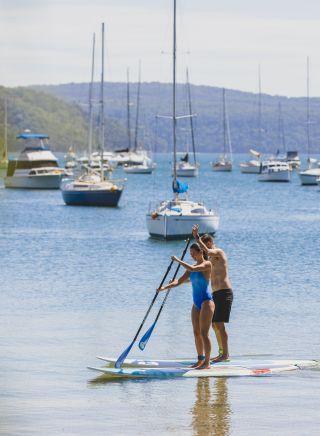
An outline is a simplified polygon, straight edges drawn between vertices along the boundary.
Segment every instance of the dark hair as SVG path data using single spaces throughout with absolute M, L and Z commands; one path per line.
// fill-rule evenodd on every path
M 198 243 L 194 243 L 190 246 L 190 250 L 194 249 L 195 250 L 200 253 L 202 253 L 203 256 L 205 260 L 208 260 L 208 256 L 207 255 L 204 251 L 199 245 Z
M 204 234 L 201 238 L 201 241 L 205 243 L 209 242 L 213 242 L 214 239 L 212 235 L 208 234 Z

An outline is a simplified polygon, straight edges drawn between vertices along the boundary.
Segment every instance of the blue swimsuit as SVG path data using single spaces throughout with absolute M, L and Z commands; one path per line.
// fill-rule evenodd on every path
M 201 310 L 202 303 L 207 300 L 213 300 L 212 297 L 211 289 L 209 289 L 209 282 L 205 277 L 202 272 L 191 272 L 190 275 L 190 279 L 192 284 L 193 292 L 193 301 L 198 310 Z

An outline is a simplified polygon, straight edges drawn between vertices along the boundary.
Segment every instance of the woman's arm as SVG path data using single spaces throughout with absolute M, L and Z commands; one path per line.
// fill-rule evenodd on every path
M 198 271 L 199 272 L 211 270 L 211 262 L 209 261 L 205 261 L 198 265 L 191 265 L 179 259 L 175 256 L 172 256 L 172 260 L 176 261 L 180 264 L 189 272 L 194 272 Z
M 170 282 L 166 285 L 158 289 L 158 291 L 163 291 L 171 288 L 176 287 L 185 282 L 188 280 L 190 273 L 187 271 L 185 271 L 183 275 L 180 278 Z

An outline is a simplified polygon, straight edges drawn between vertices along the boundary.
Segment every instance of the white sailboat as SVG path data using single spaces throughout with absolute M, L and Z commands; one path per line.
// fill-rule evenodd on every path
M 176 165 L 176 125 L 178 117 L 176 115 L 176 0 L 173 3 L 173 84 L 172 88 L 173 94 L 173 111 L 172 115 L 173 139 L 173 167 L 174 171 L 173 178 L 173 185 L 174 199 L 162 201 L 155 209 L 149 211 L 146 217 L 148 232 L 153 237 L 164 239 L 175 239 L 185 237 L 191 234 L 193 224 L 198 224 L 200 228 L 200 233 L 215 233 L 219 225 L 219 217 L 216 211 L 207 209 L 203 203 L 189 200 L 186 196 L 188 186 L 182 183 L 177 180 Z M 185 193 L 185 198 L 180 195 Z
M 137 154 L 137 152 L 145 152 L 144 158 L 141 163 L 137 163 L 125 164 L 122 169 L 127 173 L 132 174 L 151 174 L 156 167 L 156 166 L 150 156 L 146 152 L 146 151 L 139 147 L 139 124 L 140 102 L 141 76 L 141 66 L 139 62 L 139 75 L 137 92 L 136 113 L 135 133 L 134 142 L 134 148 L 133 152 Z M 131 145 L 131 141 L 130 126 L 128 125 L 129 148 L 130 150 Z M 129 100 L 129 92 L 128 94 L 128 102 Z M 128 119 L 130 115 L 128 112 Z
M 62 195 L 64 201 L 67 205 L 80 206 L 96 206 L 115 207 L 117 206 L 124 188 L 124 181 L 118 181 L 105 178 L 105 169 L 103 163 L 103 156 L 105 136 L 105 131 L 104 127 L 105 123 L 104 104 L 104 23 L 102 23 L 102 62 L 101 85 L 100 94 L 101 92 L 100 121 L 101 144 L 100 167 L 96 172 L 89 167 L 87 173 L 82 175 L 74 181 L 64 183 L 61 187 Z M 92 92 L 94 69 L 95 34 L 93 40 L 92 70 L 91 83 L 89 94 L 90 119 L 89 138 L 89 152 L 92 140 L 93 107 L 91 103 L 92 97 Z
M 307 57 L 307 118 L 306 122 L 307 128 L 307 149 L 308 159 L 307 157 L 308 168 L 303 170 L 299 173 L 300 179 L 302 185 L 317 185 L 317 180 L 320 176 L 320 168 L 313 167 L 317 163 L 317 159 L 310 157 L 310 142 L 311 144 L 310 137 L 310 106 L 309 83 L 309 57 Z
M 261 165 L 261 153 L 253 149 L 250 149 L 249 152 L 254 158 L 244 162 L 240 163 L 240 169 L 241 173 L 248 174 L 259 174 Z M 258 69 L 258 85 L 259 89 L 258 96 L 258 146 L 261 150 L 262 140 L 262 135 L 261 137 L 262 130 L 261 126 L 262 112 L 262 104 L 261 81 L 261 69 L 259 64 Z
M 190 124 L 191 137 L 192 143 L 193 159 L 193 163 L 190 162 L 189 157 L 189 151 L 187 146 L 187 151 L 183 158 L 180 159 L 176 164 L 176 173 L 178 177 L 194 177 L 198 176 L 199 170 L 199 165 L 196 158 L 195 143 L 194 131 L 193 118 L 194 115 L 192 109 L 191 91 L 190 86 L 188 68 L 186 71 L 186 83 L 188 95 L 188 104 Z
M 229 125 L 226 106 L 225 89 L 224 87 L 222 91 L 223 109 L 223 148 L 224 146 L 223 153 L 216 161 L 212 163 L 212 170 L 219 172 L 232 172 L 232 151 L 230 133 Z M 229 154 L 228 156 L 227 147 L 229 150 Z

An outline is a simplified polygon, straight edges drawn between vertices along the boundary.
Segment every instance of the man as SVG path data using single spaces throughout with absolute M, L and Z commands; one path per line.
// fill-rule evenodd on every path
M 230 315 L 233 298 L 233 294 L 230 280 L 228 276 L 228 263 L 226 255 L 223 250 L 216 247 L 214 243 L 213 237 L 207 234 L 200 238 L 199 233 L 199 226 L 195 225 L 192 230 L 192 234 L 206 254 L 207 254 L 212 264 L 211 285 L 213 293 L 213 300 L 215 304 L 215 311 L 213 316 L 212 325 L 215 333 L 219 348 L 219 355 L 211 361 L 216 362 L 228 360 L 229 356 L 228 341 L 228 334 L 225 327 L 225 323 L 228 323 Z

